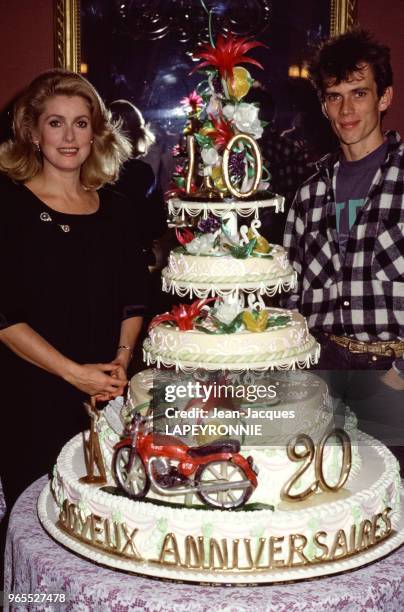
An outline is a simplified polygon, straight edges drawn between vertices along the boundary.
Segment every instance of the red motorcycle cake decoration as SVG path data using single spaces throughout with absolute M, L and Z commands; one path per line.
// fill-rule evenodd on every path
M 204 503 L 210 507 L 224 509 L 234 509 L 244 506 L 257 486 L 258 470 L 251 456 L 246 458 L 240 454 L 240 444 L 238 440 L 220 440 L 198 447 L 191 447 L 174 436 L 160 434 L 152 432 L 152 416 L 143 417 L 136 411 L 130 424 L 125 431 L 121 440 L 116 444 L 113 459 L 113 471 L 120 489 L 133 499 L 143 499 L 151 488 L 161 495 L 168 496 L 194 494 Z

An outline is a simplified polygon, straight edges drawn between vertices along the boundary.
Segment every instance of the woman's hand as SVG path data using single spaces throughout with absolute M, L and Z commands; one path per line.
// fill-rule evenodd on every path
M 124 395 L 126 386 L 128 381 L 127 380 L 126 372 L 128 365 L 127 361 L 129 361 L 119 354 L 110 365 L 114 365 L 116 368 L 112 374 L 113 378 L 120 382 L 121 384 L 114 393 L 108 393 L 101 395 L 97 395 L 96 398 L 97 401 L 108 401 L 117 397 Z
M 112 363 L 118 366 L 117 375 L 118 373 L 118 378 L 122 376 L 126 379 L 126 374 L 129 364 L 131 360 L 132 354 L 131 352 L 125 349 L 121 349 L 117 351 L 116 356 Z
M 116 359 L 112 363 L 79 364 L 64 356 L 29 326 L 23 322 L 6 328 L 0 331 L 0 341 L 16 354 L 30 363 L 60 377 L 85 393 L 91 396 L 96 396 L 99 401 L 107 401 L 123 394 L 127 383 L 126 374 L 127 365 L 130 358 L 130 351 L 118 351 Z
M 96 396 L 97 400 L 104 401 L 111 399 L 123 394 L 123 391 L 127 383 L 126 374 L 119 364 L 112 363 L 106 364 L 99 363 L 97 364 L 74 364 L 74 366 L 65 378 L 72 385 L 91 396 Z

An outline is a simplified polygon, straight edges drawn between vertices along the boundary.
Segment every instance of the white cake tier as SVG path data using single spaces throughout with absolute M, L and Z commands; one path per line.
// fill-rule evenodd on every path
M 322 395 L 324 382 L 314 376 L 320 387 L 305 397 L 286 400 L 281 403 L 281 411 L 295 414 L 293 419 L 276 419 L 267 422 L 263 428 L 265 435 L 253 437 L 249 435 L 248 446 L 242 441 L 241 454 L 246 457 L 252 455 L 255 465 L 259 468 L 258 486 L 251 497 L 251 501 L 272 505 L 277 509 L 281 504 L 281 489 L 296 472 L 302 462 L 292 462 L 287 455 L 287 442 L 298 434 L 303 433 L 310 436 L 317 447 L 327 431 L 333 428 L 332 416 L 328 404 L 328 397 Z M 115 484 L 112 472 L 112 463 L 115 445 L 119 442 L 123 430 L 122 417 L 126 410 L 122 408 L 122 401 L 110 402 L 106 410 L 102 411 L 97 426 L 104 463 L 109 483 Z M 332 484 L 336 482 L 341 471 L 342 457 L 340 444 L 329 443 L 324 446 L 322 466 L 326 481 Z M 361 459 L 357 442 L 357 419 L 352 413 L 348 413 L 344 420 L 343 428 L 350 438 L 352 455 L 348 485 L 359 472 L 361 465 Z M 314 460 L 306 471 L 300 476 L 297 485 L 290 493 L 296 494 L 310 487 L 316 478 Z M 192 503 L 197 505 L 201 503 L 194 494 L 183 495 L 170 495 L 170 500 L 179 504 Z M 144 394 L 136 392 L 138 403 L 136 399 L 131 403 L 144 412 L 147 408 L 147 398 Z M 184 440 L 192 446 L 197 446 L 221 437 L 217 436 L 211 439 L 197 438 L 192 441 Z M 151 489 L 148 496 L 163 501 L 168 498 Z M 222 424 L 238 426 L 238 419 L 221 419 Z M 244 422 L 254 423 L 254 419 L 248 419 Z M 319 489 L 314 496 L 322 495 Z M 209 419 L 205 419 L 203 423 L 209 423 Z M 261 417 L 260 422 L 264 422 L 265 418 Z M 133 385 L 133 378 L 131 388 L 139 385 Z
M 361 433 L 359 439 L 363 456 L 363 467 L 357 477 L 350 481 L 348 486 L 337 493 L 324 493 L 299 503 L 285 503 L 276 510 L 254 505 L 235 511 L 190 508 L 147 501 L 136 501 L 104 491 L 94 486 L 80 483 L 79 479 L 85 472 L 82 447 L 82 438 L 79 434 L 65 446 L 58 459 L 53 478 L 53 490 L 59 513 L 59 528 L 86 546 L 80 546 L 80 552 L 97 561 L 108 555 L 111 564 L 120 567 L 125 559 L 125 568 L 136 572 L 160 575 L 163 568 L 174 579 L 202 580 L 223 581 L 227 572 L 228 582 L 239 582 L 238 574 L 244 574 L 245 581 L 254 582 L 254 576 L 266 576 L 277 570 L 309 567 L 314 564 L 345 560 L 351 556 L 358 555 L 392 535 L 400 522 L 400 484 L 398 463 L 386 447 Z
M 171 251 L 169 258 L 168 265 L 162 272 L 163 291 L 175 293 L 182 297 L 186 295 L 204 298 L 210 295 L 215 296 L 223 296 L 240 292 L 252 293 L 257 291 L 262 295 L 272 296 L 283 290 L 287 291 L 294 287 L 296 282 L 296 274 L 288 261 L 286 251 L 280 246 L 273 245 L 269 256 L 249 257 L 245 259 L 238 259 L 229 255 L 192 255 L 182 252 Z
M 203 218 L 207 218 L 208 214 L 211 213 L 218 217 L 226 217 L 230 211 L 236 211 L 238 216 L 244 217 L 248 217 L 254 214 L 255 218 L 258 218 L 260 208 L 275 207 L 276 212 L 283 212 L 285 197 L 278 195 L 267 199 L 247 200 L 236 200 L 232 198 L 225 199 L 219 202 L 215 201 L 182 200 L 178 198 L 172 198 L 168 200 L 168 213 L 177 216 L 181 215 L 182 219 L 185 219 L 185 214 L 195 217 L 202 213 Z
M 269 314 L 290 314 L 291 321 L 282 326 L 270 328 L 262 332 L 252 332 L 243 330 L 230 334 L 211 334 L 196 330 L 183 331 L 164 323 L 152 328 L 144 344 L 144 357 L 147 365 L 172 366 L 185 371 L 201 368 L 209 370 L 238 370 L 293 369 L 297 367 L 309 367 L 318 361 L 320 348 L 315 339 L 309 334 L 306 321 L 300 313 L 274 308 L 268 308 Z

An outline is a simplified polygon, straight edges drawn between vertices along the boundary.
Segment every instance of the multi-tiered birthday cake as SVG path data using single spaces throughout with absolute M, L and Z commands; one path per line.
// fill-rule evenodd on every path
M 295 285 L 296 277 L 281 246 L 270 244 L 261 234 L 260 210 L 267 207 L 283 208 L 282 198 L 269 192 L 257 141 L 263 131 L 256 106 L 242 101 L 252 84 L 248 72 L 236 64 L 254 61 L 245 54 L 258 44 L 228 37 L 197 54 L 208 69 L 206 84 L 183 101 L 188 109 L 185 145 L 177 150 L 176 185 L 168 204 L 179 242 L 163 272 L 163 289 L 194 300 L 153 319 L 144 347 L 146 362 L 159 366 L 175 366 L 175 370 L 148 370 L 133 377 L 126 402 L 118 399 L 101 412 L 94 405 L 87 407 L 93 423 L 84 443 L 79 435 L 64 447 L 56 463 L 52 484 L 53 498 L 44 490 L 39 503 L 40 519 L 54 537 L 72 549 L 101 563 L 146 575 L 212 583 L 256 583 L 298 579 L 352 568 L 382 556 L 400 543 L 400 481 L 397 461 L 385 447 L 358 431 L 356 417 L 347 410 L 337 417 L 323 379 L 299 370 L 318 361 L 319 348 L 300 313 L 267 306 L 266 299 Z

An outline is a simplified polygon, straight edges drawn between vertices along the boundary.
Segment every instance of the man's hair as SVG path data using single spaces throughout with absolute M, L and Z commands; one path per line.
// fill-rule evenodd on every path
M 46 103 L 55 96 L 81 96 L 88 106 L 93 134 L 93 142 L 90 155 L 82 165 L 80 178 L 83 185 L 90 189 L 97 189 L 106 183 L 112 183 L 117 180 L 121 166 L 131 155 L 132 148 L 130 142 L 120 130 L 118 126 L 111 121 L 111 113 L 106 108 L 95 88 L 80 74 L 61 69 L 53 69 L 45 72 L 36 77 L 17 100 L 14 107 L 13 130 L 14 136 L 8 141 L 0 145 L 0 170 L 16 181 L 25 182 L 42 171 L 42 154 L 33 146 L 33 133 L 38 125 L 39 118 L 44 111 Z
M 367 63 L 372 69 L 377 88 L 377 93 L 379 98 L 383 95 L 387 87 L 391 86 L 393 82 L 393 75 L 390 60 L 390 47 L 378 43 L 370 32 L 359 29 L 354 29 L 346 33 L 328 40 L 318 50 L 309 67 L 309 75 L 321 98 L 323 98 L 328 81 L 338 84 L 343 81 L 347 81 L 352 73 L 361 69 L 362 64 Z

